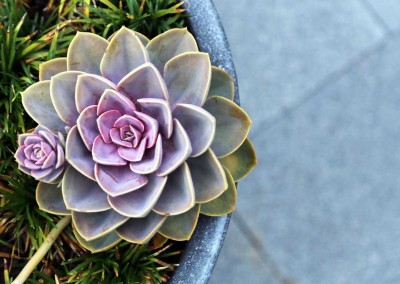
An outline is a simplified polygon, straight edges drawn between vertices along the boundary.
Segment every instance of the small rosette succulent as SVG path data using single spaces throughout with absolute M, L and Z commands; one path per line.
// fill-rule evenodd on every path
M 48 183 L 56 183 L 60 182 L 61 174 L 64 170 L 65 165 L 64 146 L 64 138 L 61 133 L 55 134 L 46 127 L 42 126 L 37 126 L 33 132 L 28 134 L 23 134 L 19 136 L 18 143 L 19 147 L 15 154 L 15 157 L 19 165 L 19 169 L 27 174 L 31 175 L 36 179 Z
M 172 29 L 151 40 L 126 28 L 122 28 L 108 40 L 91 33 L 78 33 L 72 41 L 66 58 L 54 59 L 40 65 L 40 81 L 29 87 L 22 95 L 23 104 L 28 114 L 39 124 L 55 132 L 67 129 L 65 151 L 68 164 L 60 188 L 44 179 L 37 187 L 37 200 L 41 210 L 62 215 L 72 214 L 74 232 L 80 244 L 94 252 L 107 249 L 123 239 L 135 243 L 145 243 L 157 233 L 174 240 L 187 240 L 192 235 L 200 213 L 211 216 L 226 215 L 234 210 L 236 199 L 236 181 L 248 174 L 255 164 L 255 156 L 253 148 L 247 137 L 251 123 L 246 113 L 233 102 L 233 80 L 224 70 L 211 66 L 208 54 L 200 52 L 192 35 L 185 29 Z M 22 150 L 18 150 L 17 157 L 23 161 Z

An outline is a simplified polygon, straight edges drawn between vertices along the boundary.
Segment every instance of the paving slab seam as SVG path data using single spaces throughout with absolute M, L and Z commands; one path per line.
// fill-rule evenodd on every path
M 388 34 L 392 32 L 390 28 L 383 18 L 381 16 L 376 10 L 368 1 L 364 0 L 358 0 L 359 2 L 370 15 L 371 17 L 383 31 L 386 34 Z
M 234 218 L 232 220 L 237 226 L 241 232 L 253 248 L 263 261 L 263 263 L 266 267 L 270 273 L 278 282 L 284 284 L 291 283 L 293 282 L 280 271 L 279 265 L 272 257 L 267 251 L 264 246 L 264 244 L 257 235 L 247 223 L 238 210 L 236 210 L 234 214 Z
M 392 38 L 400 36 L 400 30 L 398 31 L 386 34 L 382 39 L 368 47 L 362 51 L 337 70 L 332 72 L 328 75 L 307 92 L 308 94 L 304 95 L 299 101 L 288 107 L 283 107 L 282 111 L 278 114 L 271 118 L 267 118 L 258 122 L 256 127 L 254 124 L 252 131 L 251 131 L 253 135 L 259 131 L 265 131 L 272 127 L 278 122 L 286 118 L 291 114 L 300 108 L 305 104 L 312 99 L 316 98 L 324 89 L 333 84 L 350 72 L 355 68 L 361 64 L 371 56 L 375 53 L 379 51 L 386 46 L 387 42 Z

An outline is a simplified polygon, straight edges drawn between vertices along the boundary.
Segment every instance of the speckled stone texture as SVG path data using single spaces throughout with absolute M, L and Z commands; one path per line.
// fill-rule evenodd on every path
M 175 272 L 170 282 L 172 284 L 204 284 L 208 282 L 223 244 L 230 220 L 230 215 L 222 217 L 211 217 L 201 216 L 196 229 L 190 241 L 188 242 L 181 258 L 180 266 Z M 239 99 L 236 75 L 232 57 L 226 37 L 221 23 L 214 6 L 211 0 L 190 0 L 190 5 L 188 5 L 188 11 L 192 16 L 188 19 L 189 29 L 195 36 L 200 50 L 210 54 L 212 65 L 222 68 L 232 75 L 235 81 L 235 102 L 239 104 Z

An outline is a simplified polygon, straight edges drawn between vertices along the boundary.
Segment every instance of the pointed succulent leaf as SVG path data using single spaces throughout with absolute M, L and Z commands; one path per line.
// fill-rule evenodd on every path
M 31 143 L 33 148 L 33 144 L 44 142 L 44 138 L 34 131 L 35 134 L 38 134 L 33 136 L 33 135 L 29 133 L 25 134 L 29 136 L 27 137 L 23 137 L 23 139 L 25 146 L 30 146 Z M 43 127 L 39 125 L 38 127 Z M 28 156 L 27 152 L 26 155 Z
M 33 138 L 33 136 L 29 133 L 25 133 L 18 135 L 18 145 L 23 145 L 25 144 L 25 140 L 28 138 Z M 37 137 L 34 137 L 34 139 L 39 139 L 39 141 L 35 140 L 37 141 L 36 143 L 41 141 L 41 138 Z
M 95 169 L 95 175 L 98 182 L 101 188 L 108 194 L 112 196 L 117 196 L 125 194 L 143 187 L 148 181 L 147 177 L 143 175 L 138 174 L 131 171 L 128 165 L 120 167 L 111 166 L 107 166 L 96 164 Z
M 130 162 L 134 162 L 141 161 L 145 152 L 147 140 L 147 136 L 146 138 L 142 139 L 138 147 L 136 148 L 128 148 L 123 146 L 119 147 L 118 148 L 118 155 L 125 160 Z
M 79 134 L 77 126 L 74 126 L 69 132 L 67 137 L 66 146 L 66 159 L 71 166 L 72 166 L 82 174 L 91 179 L 95 180 L 94 170 L 95 164 L 93 160 L 91 152 L 87 148 Z
M 193 104 L 199 106 L 203 105 L 206 99 L 209 89 L 211 78 L 211 65 L 209 56 L 207 53 L 193 52 L 185 53 L 175 57 L 166 63 L 164 71 L 164 78 L 169 94 L 169 101 L 173 110 L 176 104 L 181 103 Z
M 140 174 L 149 174 L 156 171 L 159 167 L 161 163 L 163 153 L 162 146 L 162 139 L 161 134 L 159 134 L 157 140 L 156 144 L 153 148 L 146 150 L 146 151 L 143 156 L 141 161 L 133 162 L 130 163 L 130 169 L 134 172 Z
M 165 220 L 166 216 L 159 215 L 151 211 L 146 217 L 142 218 L 132 218 L 130 219 L 116 230 L 117 234 L 122 238 L 130 242 L 141 244 L 148 242 L 157 232 Z
M 116 110 L 110 110 L 108 111 L 103 113 L 98 117 L 97 122 L 98 128 L 102 138 L 106 144 L 113 142 L 112 141 L 111 136 L 111 132 L 110 132 L 117 120 L 122 116 L 120 111 Z
M 139 39 L 132 30 L 122 27 L 112 38 L 102 59 L 100 67 L 102 75 L 115 83 L 117 83 L 127 74 L 139 66 L 149 61 L 147 51 Z
M 168 175 L 168 179 L 163 191 L 158 201 L 153 209 L 156 213 L 164 215 L 177 215 L 187 211 L 192 208 L 195 204 L 195 194 L 189 168 L 187 164 L 183 163 L 180 167 L 170 174 Z
M 79 132 L 80 135 L 85 145 L 90 152 L 92 149 L 93 143 L 95 139 L 98 135 L 100 135 L 97 123 L 97 106 L 93 105 L 92 105 L 83 110 L 79 116 L 77 120 L 77 125 Z
M 76 92 L 75 96 L 76 100 L 76 105 L 78 112 L 82 112 L 86 107 L 93 105 L 98 105 L 100 98 L 106 89 L 114 90 L 116 89 L 116 85 L 110 81 L 100 76 L 92 74 L 83 74 L 78 77 L 76 85 Z
M 122 115 L 127 114 L 132 115 L 136 109 L 135 105 L 127 98 L 114 90 L 106 89 L 100 99 L 98 106 L 98 115 L 100 115 L 108 111 L 114 110 L 115 111 L 119 111 Z
M 100 212 L 95 213 L 97 214 L 90 213 L 72 212 L 72 218 L 75 228 L 79 234 L 81 236 L 87 241 L 94 240 L 104 236 L 113 231 L 127 221 L 128 217 L 123 216 L 111 209 L 106 211 Z
M 166 175 L 170 173 L 180 166 L 190 155 L 192 151 L 190 140 L 188 136 L 182 126 L 178 120 L 174 119 L 173 128 L 173 133 L 170 139 L 162 139 L 162 143 L 163 155 L 161 164 L 157 171 L 158 175 L 162 176 Z
M 51 173 L 52 169 L 50 168 L 46 168 L 48 169 L 34 169 L 31 171 L 31 175 L 37 180 L 41 180 L 42 179 L 46 176 Z M 25 164 L 26 165 L 28 165 L 27 161 Z
M 58 167 L 60 168 L 55 168 L 53 171 L 43 178 L 40 180 L 42 181 L 49 184 L 59 184 L 63 176 L 62 173 L 64 171 L 64 167 Z
M 67 58 L 67 64 L 68 70 L 72 70 L 81 71 L 94 74 L 101 75 L 100 68 L 100 63 L 105 52 L 108 46 L 108 41 L 97 35 L 92 33 L 84 32 L 78 32 L 71 42 L 68 49 Z
M 25 165 L 24 161 L 25 161 L 27 155 L 25 154 L 27 147 L 26 148 L 20 147 L 19 147 L 16 152 L 14 156 L 19 165 Z M 32 146 L 28 146 L 30 149 L 34 147 Z
M 62 167 L 64 165 L 65 159 L 65 155 L 63 147 L 61 145 L 65 145 L 65 143 L 64 143 L 60 145 L 59 143 L 57 146 L 57 164 L 55 166 L 56 169 Z
M 237 150 L 229 155 L 219 159 L 222 165 L 229 170 L 235 182 L 239 181 L 248 175 L 257 164 L 256 154 L 253 146 L 250 140 L 247 138 Z
M 75 97 L 75 92 L 76 84 L 78 76 L 82 74 L 82 72 L 76 71 L 66 71 L 56 75 L 51 78 L 51 82 L 50 89 L 51 99 L 56 110 L 58 114 L 63 121 L 70 126 L 75 125 L 79 114 L 76 108 Z
M 217 198 L 207 203 L 201 204 L 200 212 L 204 215 L 211 216 L 223 216 L 229 214 L 235 210 L 237 195 L 235 183 L 230 173 L 225 168 L 225 172 L 228 184 L 228 189 Z
M 169 139 L 172 134 L 172 129 L 173 125 L 172 120 L 172 116 L 169 104 L 167 101 L 160 99 L 147 98 L 143 99 L 138 100 L 142 108 L 142 112 L 154 118 L 158 121 L 160 130 L 163 135 Z
M 135 34 L 140 40 L 144 47 L 145 46 L 151 41 L 146 37 L 146 36 L 141 33 L 140 33 L 136 31 L 134 32 Z
M 204 153 L 210 146 L 214 138 L 216 126 L 216 121 L 214 117 L 209 113 L 202 108 L 194 105 L 186 104 L 178 104 L 173 112 L 173 117 L 177 119 L 181 124 L 188 135 L 192 147 L 192 151 L 191 156 L 194 157 L 198 156 Z
M 145 127 L 143 123 L 138 119 L 132 116 L 128 115 L 124 115 L 117 119 L 113 125 L 113 127 L 120 128 L 124 127 L 126 125 L 131 125 L 138 129 L 141 132 L 145 131 Z
M 189 240 L 191 237 L 197 224 L 198 219 L 200 211 L 200 205 L 196 204 L 193 208 L 186 212 L 182 214 L 174 216 L 169 216 L 159 230 L 159 233 L 169 239 L 177 241 L 182 241 Z
M 105 251 L 117 245 L 121 240 L 121 239 L 114 231 L 97 239 L 91 241 L 87 241 L 80 235 L 79 234 L 75 228 L 73 232 L 76 238 L 81 245 L 86 249 L 87 249 L 93 253 L 95 253 Z
M 215 96 L 221 96 L 233 101 L 234 95 L 234 82 L 232 77 L 224 70 L 214 66 L 212 66 L 212 71 L 211 82 L 208 97 Z
M 44 169 L 54 166 L 54 165 L 56 162 L 56 154 L 53 150 L 48 156 L 43 163 L 41 168 Z
M 22 103 L 26 112 L 27 112 L 32 119 L 36 121 L 39 125 L 43 125 L 47 127 L 52 130 L 59 131 L 63 131 L 66 125 L 64 121 L 61 120 L 56 111 L 51 100 L 50 91 L 50 81 L 42 81 L 34 84 L 27 88 L 25 91 L 21 93 L 22 99 Z
M 110 209 L 111 207 L 108 202 L 107 198 L 107 194 L 103 191 L 97 183 L 81 174 L 72 167 L 68 167 L 64 175 L 62 182 L 62 192 L 65 203 L 67 208 L 74 211 L 83 212 L 101 212 Z
M 127 164 L 127 161 L 120 157 L 119 153 L 118 152 L 118 146 L 112 143 L 108 144 L 104 141 L 102 137 L 99 135 L 94 141 L 92 151 L 93 160 L 98 163 L 103 164 L 101 165 L 119 166 L 123 166 Z
M 31 170 L 26 167 L 21 165 L 20 163 L 18 166 L 18 170 L 19 170 L 24 173 L 28 175 L 31 175 Z
M 54 165 L 56 161 L 56 154 L 53 150 L 48 156 L 43 163 L 41 168 L 44 169 L 48 168 Z
M 146 46 L 149 42 L 150 40 L 144 35 L 136 31 L 134 31 L 135 34 L 139 39 L 143 45 L 144 46 Z M 118 33 L 116 32 L 114 33 L 106 40 L 110 41 L 114 38 L 113 37 Z
M 192 177 L 195 193 L 196 203 L 203 203 L 208 202 L 218 197 L 226 190 L 228 186 L 224 170 L 214 153 L 210 149 L 203 154 L 195 158 L 191 158 L 187 160 L 190 171 Z
M 168 238 L 165 237 L 158 233 L 151 239 L 151 240 L 148 245 L 151 250 L 156 250 L 161 248 L 167 243 L 168 239 Z
M 251 124 L 251 121 L 245 111 L 234 103 L 226 98 L 214 96 L 207 99 L 204 107 L 209 113 L 215 117 L 216 121 L 216 131 L 214 140 L 210 147 L 218 157 L 223 157 L 232 153 L 239 148 L 246 138 L 249 132 Z
M 197 52 L 198 50 L 197 44 L 193 36 L 189 33 L 187 29 L 172 29 L 164 33 L 159 35 L 154 38 L 147 44 L 146 48 L 149 54 L 150 60 L 162 74 L 164 70 L 164 66 L 168 61 L 174 57 L 183 53 L 190 52 Z
M 33 163 L 33 162 L 29 160 L 25 160 L 24 162 L 24 166 L 28 167 L 29 168 L 33 171 L 39 171 L 41 168 L 41 166 L 40 165 L 36 165 L 36 163 Z M 40 177 L 36 176 L 41 173 L 40 172 L 38 173 L 39 172 L 35 173 L 38 174 L 33 177 L 37 179 Z M 32 171 L 32 175 L 34 174 Z
M 43 141 L 45 141 L 50 144 L 52 148 L 56 148 L 56 140 L 57 136 L 51 132 L 51 130 L 46 127 L 42 125 L 39 125 L 35 128 L 34 133 L 36 134 L 42 138 L 43 138 Z M 29 138 L 27 139 L 33 139 L 37 138 L 33 136 Z M 30 141 L 28 142 L 32 142 L 34 141 Z
M 36 199 L 40 209 L 44 211 L 52 214 L 65 215 L 70 215 L 71 211 L 66 208 L 63 198 L 61 189 L 62 188 L 55 184 L 50 184 L 42 182 L 39 182 L 36 189 Z
M 135 112 L 135 114 L 143 123 L 145 127 L 145 128 L 142 134 L 143 135 L 147 138 L 146 148 L 150 148 L 154 146 L 156 142 L 158 134 L 159 125 L 157 120 L 148 115 L 141 112 Z
M 39 66 L 39 80 L 42 81 L 46 80 L 50 80 L 52 76 L 57 75 L 57 74 L 62 72 L 67 71 L 67 58 L 56 58 L 50 60 L 46 62 L 41 63 Z
M 142 218 L 146 216 L 152 209 L 159 198 L 163 190 L 167 180 L 167 177 L 159 177 L 154 174 L 147 176 L 148 180 L 148 183 L 142 187 L 136 190 L 124 195 L 115 197 L 109 196 L 109 202 L 113 209 L 123 215 L 134 218 Z
M 168 99 L 168 92 L 163 79 L 159 71 L 155 68 L 153 64 L 149 63 L 145 63 L 132 71 L 123 78 L 118 84 L 117 88 L 130 98 L 134 102 L 139 99 L 144 98 L 154 98 L 166 100 Z
M 54 166 L 54 165 L 56 162 L 56 154 L 53 150 L 47 157 L 44 161 L 41 167 L 41 169 L 46 169 L 50 167 Z

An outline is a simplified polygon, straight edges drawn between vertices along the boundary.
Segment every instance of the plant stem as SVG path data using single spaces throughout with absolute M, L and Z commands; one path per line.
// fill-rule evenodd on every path
M 67 225 L 71 222 L 71 216 L 64 216 L 51 231 L 43 243 L 22 270 L 17 277 L 11 284 L 21 284 L 25 282 L 32 272 L 44 257 L 51 247 L 54 242 Z

